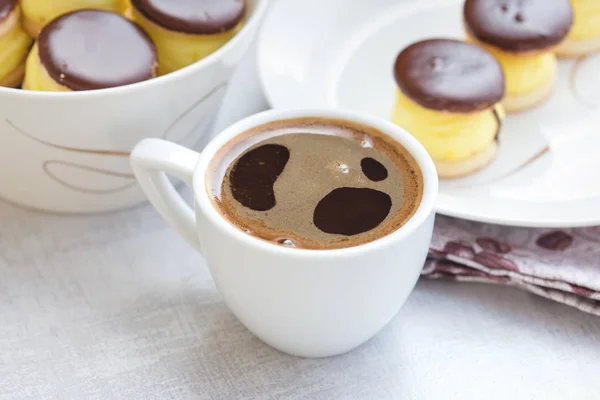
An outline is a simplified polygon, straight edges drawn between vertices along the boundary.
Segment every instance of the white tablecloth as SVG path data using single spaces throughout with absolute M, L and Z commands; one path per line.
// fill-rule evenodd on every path
M 0 202 L 0 399 L 146 399 L 407 399 L 430 400 L 467 399 L 600 399 L 600 319 L 511 288 L 444 282 L 420 282 L 401 312 L 381 334 L 358 350 L 340 357 L 318 360 L 292 358 L 269 348 L 247 331 L 224 306 L 200 257 L 173 232 L 148 205 L 116 214 L 88 217 L 67 217 L 31 212 Z M 252 53 L 237 73 L 218 125 L 223 126 L 245 115 L 267 107 L 258 86 Z

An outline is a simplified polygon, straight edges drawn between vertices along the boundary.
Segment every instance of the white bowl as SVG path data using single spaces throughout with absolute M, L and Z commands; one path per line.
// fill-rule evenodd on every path
M 211 129 L 226 88 L 236 66 L 250 45 L 268 5 L 268 0 L 248 0 L 248 13 L 243 27 L 239 33 L 215 53 L 184 69 L 149 81 L 121 87 L 94 91 L 61 93 L 39 92 L 0 88 L 0 197 L 23 206 L 40 210 L 65 213 L 88 213 L 109 211 L 128 207 L 145 201 L 145 196 L 138 187 L 129 165 L 129 153 L 138 141 L 146 137 L 164 138 L 200 150 L 210 138 Z

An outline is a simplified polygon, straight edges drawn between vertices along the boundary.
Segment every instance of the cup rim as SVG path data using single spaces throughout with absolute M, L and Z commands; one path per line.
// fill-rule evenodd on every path
M 84 98 L 96 98 L 105 96 L 118 95 L 129 92 L 134 92 L 153 88 L 160 85 L 165 85 L 172 81 L 183 79 L 221 60 L 226 54 L 231 52 L 244 38 L 259 27 L 257 26 L 265 13 L 268 7 L 269 0 L 256 0 L 256 5 L 253 11 L 249 15 L 247 20 L 238 33 L 225 44 L 214 52 L 202 59 L 186 67 L 168 74 L 144 81 L 117 87 L 84 91 L 58 92 L 53 92 L 33 91 L 4 87 L 0 86 L 0 96 L 14 96 L 34 100 L 47 99 L 51 99 L 55 101 L 78 101 Z
M 262 112 L 243 119 L 230 126 L 214 137 L 201 153 L 193 174 L 193 191 L 197 214 L 202 213 L 217 230 L 245 244 L 273 254 L 298 257 L 332 257 L 349 256 L 389 247 L 413 234 L 428 218 L 434 209 L 438 191 L 438 175 L 433 161 L 423 146 L 409 133 L 391 122 L 375 116 L 350 111 L 321 109 L 315 110 L 305 109 L 279 110 L 275 109 Z M 254 127 L 279 120 L 310 117 L 339 119 L 362 124 L 378 129 L 404 147 L 413 157 L 421 169 L 423 180 L 423 195 L 417 210 L 405 224 L 393 232 L 373 241 L 346 248 L 330 249 L 302 249 L 277 246 L 262 239 L 246 234 L 226 220 L 215 208 L 206 187 L 206 174 L 209 164 L 220 148 L 237 136 Z

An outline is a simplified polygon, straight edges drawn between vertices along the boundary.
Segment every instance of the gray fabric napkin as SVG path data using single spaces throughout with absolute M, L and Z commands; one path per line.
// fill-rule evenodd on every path
M 437 215 L 435 228 L 428 259 L 422 273 L 426 278 L 445 278 L 459 281 L 497 283 L 516 286 L 536 294 L 577 308 L 583 311 L 600 316 L 600 227 L 564 229 L 537 229 L 519 228 L 477 223 Z

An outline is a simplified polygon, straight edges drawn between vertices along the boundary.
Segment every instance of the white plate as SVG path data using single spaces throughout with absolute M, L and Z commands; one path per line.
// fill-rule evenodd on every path
M 392 66 L 398 52 L 412 42 L 429 37 L 448 37 L 463 38 L 461 24 L 462 0 L 431 1 L 365 0 L 358 1 L 330 0 L 279 0 L 274 3 L 261 31 L 258 44 L 258 58 L 260 77 L 266 95 L 273 108 L 335 107 L 367 112 L 389 119 L 394 101 L 395 84 L 392 74 Z M 600 115 L 597 107 L 600 101 L 600 54 L 576 61 L 560 61 L 559 76 L 554 94 L 542 105 L 533 110 L 508 116 L 500 136 L 501 149 L 496 160 L 483 171 L 465 178 L 441 181 L 438 213 L 479 221 L 520 226 L 550 227 L 600 225 Z

